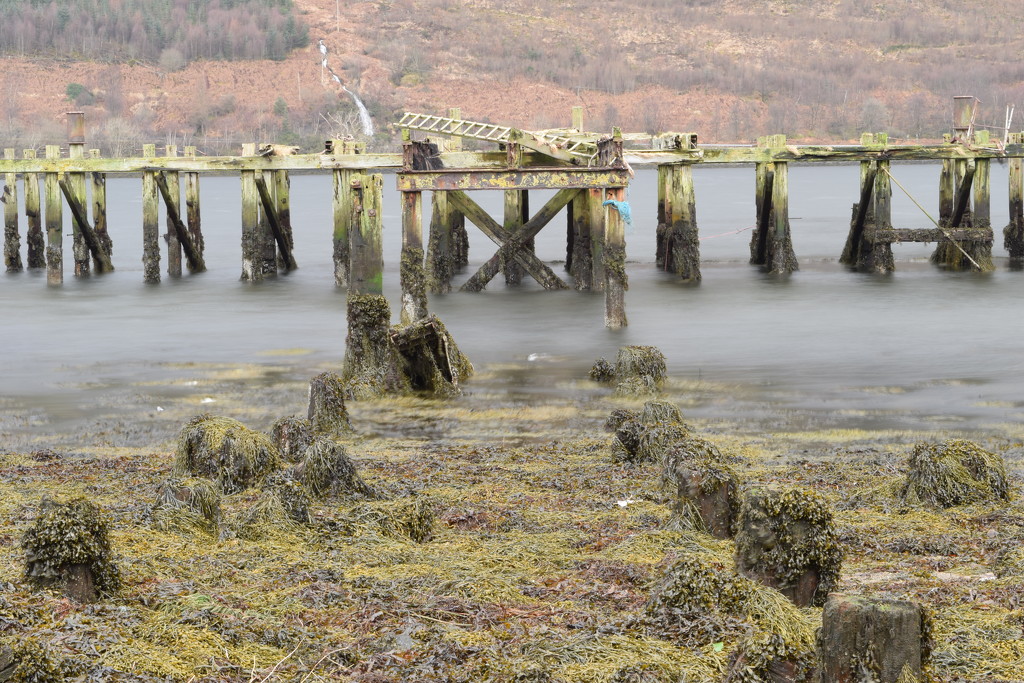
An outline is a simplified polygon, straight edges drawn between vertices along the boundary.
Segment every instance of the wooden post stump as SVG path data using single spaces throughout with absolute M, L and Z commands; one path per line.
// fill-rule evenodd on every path
M 4 237 L 4 262 L 7 272 L 20 272 L 23 268 L 20 250 L 21 244 L 18 217 L 17 173 L 7 173 L 4 178 L 5 182 L 1 201 L 4 203 L 4 216 L 5 220 Z M 4 149 L 4 156 L 5 160 L 15 160 L 15 149 Z
M 26 173 L 23 177 L 26 220 L 27 262 L 29 268 L 44 268 L 46 264 L 46 240 L 43 233 L 42 224 L 42 213 L 40 209 L 40 194 L 38 173 Z M 23 150 L 23 159 L 36 159 L 36 153 L 34 149 Z
M 159 226 L 159 193 L 156 181 L 156 175 L 154 171 L 145 171 L 142 175 L 143 227 L 143 259 L 144 283 L 159 283 L 161 278 L 160 271 Z M 155 145 L 146 143 L 143 147 L 143 156 L 147 158 L 155 158 Z
M 260 221 L 260 201 L 257 190 L 254 170 L 241 171 L 242 215 L 242 237 L 241 241 L 242 255 L 242 268 L 241 281 L 258 282 L 263 280 L 264 273 L 263 266 L 263 239 Z M 245 143 L 242 147 L 242 156 L 254 156 L 256 152 L 256 143 Z
M 49 285 L 61 285 L 63 281 L 63 244 L 62 235 L 63 223 L 62 200 L 57 173 L 44 173 L 45 206 L 45 216 L 47 239 L 46 255 L 47 281 Z M 46 145 L 46 159 L 59 159 L 61 155 L 59 146 Z
M 107 230 L 106 174 L 100 173 L 92 173 L 92 204 L 93 228 L 101 250 L 109 260 L 112 255 L 112 241 Z M 90 156 L 95 159 L 100 157 L 100 150 L 90 150 Z M 101 263 L 94 256 L 94 267 L 99 268 Z
M 697 528 L 705 531 L 715 537 L 724 539 L 733 537 L 739 510 L 739 480 L 731 468 L 719 462 L 714 462 L 709 458 L 668 458 L 662 478 L 670 490 L 670 501 L 674 517 L 689 528 Z M 712 448 L 702 442 L 703 450 L 713 454 Z
M 401 321 L 404 325 L 427 317 L 426 276 L 424 266 L 424 259 L 422 227 L 421 192 L 403 192 L 402 197 L 403 204 L 402 213 L 403 239 L 400 268 L 401 300 Z
M 914 602 L 832 594 L 824 606 L 817 646 L 820 665 L 817 679 L 819 683 L 856 683 L 867 680 L 883 683 L 900 683 L 923 680 L 922 667 L 929 658 L 929 641 L 926 614 L 921 606 Z
M 1011 266 L 1018 268 L 1024 267 L 1024 159 L 1017 157 L 1009 159 L 1008 183 L 1009 221 L 1003 232 L 1005 249 L 1009 252 Z M 1024 139 L 1024 133 L 1012 133 L 1009 138 L 1010 144 L 1020 144 Z
M 307 417 L 310 425 L 314 432 L 335 436 L 351 431 L 351 426 L 344 399 L 344 385 L 341 377 L 332 372 L 325 372 L 316 376 L 310 381 Z
M 736 560 L 738 570 L 749 577 L 779 590 L 798 606 L 821 606 L 838 581 L 842 558 L 832 514 L 823 498 L 809 490 L 793 488 L 788 490 L 766 489 L 749 491 L 743 500 L 736 537 Z

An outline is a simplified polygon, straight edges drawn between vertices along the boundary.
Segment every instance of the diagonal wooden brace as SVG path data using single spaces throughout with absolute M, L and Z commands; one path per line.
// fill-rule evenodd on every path
M 167 213 L 174 227 L 177 238 L 184 250 L 190 272 L 204 272 L 206 268 L 204 259 L 201 253 L 196 247 L 174 204 L 164 171 L 154 173 L 157 186 L 164 200 Z
M 578 187 L 559 190 L 534 216 L 511 235 L 463 192 L 449 192 L 449 201 L 499 246 L 499 250 L 462 286 L 462 291 L 481 291 L 498 272 L 502 258 L 513 258 L 546 289 L 568 289 L 567 285 L 555 275 L 553 271 L 533 254 L 523 249 L 524 243 L 535 236 L 555 215 L 581 191 Z
M 290 245 L 280 222 L 276 207 L 262 172 L 256 172 L 255 181 L 264 212 L 268 219 L 276 242 L 289 271 L 297 269 L 297 265 Z
M 88 221 L 85 207 L 80 204 L 66 176 L 62 174 L 57 177 L 60 189 L 68 203 L 81 234 L 87 246 L 97 263 L 97 272 L 110 272 L 114 270 L 110 257 L 104 251 L 94 231 Z

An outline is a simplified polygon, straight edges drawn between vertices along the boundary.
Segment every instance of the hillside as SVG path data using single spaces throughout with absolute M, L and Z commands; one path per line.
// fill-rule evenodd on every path
M 318 39 L 328 47 L 331 68 L 367 103 L 380 132 L 373 144 L 388 145 L 394 132 L 388 125 L 405 109 L 439 112 L 461 106 L 463 116 L 532 128 L 566 125 L 571 106 L 584 105 L 589 129 L 607 130 L 615 124 L 629 131 L 693 130 L 705 141 L 747 141 L 766 133 L 783 132 L 793 138 L 847 140 L 865 130 L 886 131 L 896 138 L 937 137 L 949 127 L 951 95 L 972 94 L 982 99 L 982 123 L 1002 124 L 1007 103 L 1024 104 L 1024 66 L 1016 57 L 1024 46 L 1021 17 L 1009 0 L 885 0 L 868 4 L 855 0 L 810 1 L 698 0 L 567 0 L 400 0 L 346 3 L 335 0 L 294 0 L 295 20 L 308 29 L 308 44 L 277 60 L 219 61 L 200 51 L 179 61 L 156 57 L 100 62 L 34 52 L 4 57 L 0 81 L 0 131 L 9 146 L 32 146 L 63 137 L 63 111 L 82 107 L 90 124 L 90 139 L 116 153 L 136 149 L 143 140 L 233 149 L 241 141 L 276 139 L 312 147 L 328 136 L 362 133 L 351 98 L 321 69 Z

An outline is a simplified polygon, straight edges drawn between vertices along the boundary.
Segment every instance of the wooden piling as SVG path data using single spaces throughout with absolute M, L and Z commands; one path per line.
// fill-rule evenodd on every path
M 446 223 L 448 227 L 449 248 L 453 270 L 457 272 L 468 265 L 469 242 L 465 216 L 461 212 L 449 207 Z M 463 150 L 463 142 L 461 136 L 453 135 L 448 137 L 447 146 L 448 151 L 459 152 Z M 449 108 L 448 113 L 448 118 L 461 119 L 461 108 Z
M 262 255 L 262 238 L 260 226 L 260 219 L 259 200 L 256 187 L 254 170 L 243 170 L 241 174 L 242 228 L 241 246 L 242 250 L 242 268 L 241 281 L 258 282 L 263 280 Z M 256 143 L 245 143 L 242 147 L 242 156 L 254 156 L 256 151 Z
M 142 175 L 142 191 L 143 213 L 142 225 L 143 241 L 143 270 L 144 282 L 148 284 L 159 283 L 161 279 L 160 268 L 159 227 L 159 194 L 154 171 L 144 171 Z M 155 158 L 155 148 L 154 144 L 143 144 L 143 158 Z
M 627 321 L 624 302 L 624 292 L 628 287 L 625 265 L 625 241 L 624 222 L 618 210 L 611 205 L 604 206 L 604 251 L 603 256 L 605 271 L 605 326 L 613 330 L 627 326 Z M 625 188 L 606 189 L 604 194 L 605 200 L 625 201 Z
M 947 234 L 959 228 L 967 228 L 972 237 L 958 242 L 947 237 L 939 242 L 931 256 L 931 262 L 951 270 L 974 270 L 986 272 L 994 269 L 991 254 L 992 245 L 990 228 L 988 224 L 983 227 L 975 225 L 976 211 L 972 211 L 971 198 L 980 194 L 984 196 L 983 211 L 988 214 L 988 166 L 983 170 L 984 186 L 979 190 L 975 184 L 978 178 L 978 169 L 977 158 L 954 160 L 950 174 L 953 180 L 952 213 L 946 218 L 941 218 L 939 223 Z M 987 235 L 987 238 L 972 238 L 977 235 Z M 945 174 L 946 165 L 942 166 Z
M 755 163 L 755 207 L 756 211 L 755 228 L 751 238 L 750 249 L 751 255 L 749 261 L 751 265 L 766 266 L 767 259 L 768 232 L 770 228 L 774 176 L 773 167 L 770 163 Z
M 775 162 L 773 174 L 772 205 L 772 210 L 771 214 L 772 224 L 769 234 L 768 251 L 768 271 L 773 274 L 788 274 L 799 269 L 792 243 L 788 212 L 788 162 Z M 782 139 L 784 145 L 785 136 L 776 136 Z
M 591 189 L 586 192 L 587 212 L 587 218 L 589 222 L 591 258 L 591 290 L 601 291 L 605 290 L 606 274 L 605 254 L 606 236 L 605 207 L 603 206 L 604 192 L 599 189 Z
M 383 252 L 382 247 L 382 211 L 383 179 L 380 174 L 357 174 L 351 180 L 350 187 L 352 216 L 350 276 L 351 282 L 349 290 L 351 294 L 369 294 L 382 295 Z
M 593 234 L 592 230 L 594 222 L 591 216 L 591 204 L 588 192 L 580 192 L 567 206 L 567 247 L 566 270 L 574 279 L 575 290 L 584 291 L 603 288 L 597 285 L 594 276 Z
M 17 173 L 6 173 L 3 195 L 5 225 L 4 232 L 4 263 L 7 272 L 19 272 L 23 270 L 20 248 L 21 244 L 18 217 Z M 14 148 L 4 149 L 4 159 L 9 160 L 15 160 L 15 152 Z
M 335 280 L 337 286 L 346 287 L 350 286 L 350 224 L 352 220 L 352 206 L 351 201 L 352 191 L 351 184 L 355 174 L 350 170 L 334 169 L 333 174 L 333 253 Z
M 695 283 L 701 281 L 700 264 L 699 237 L 696 219 L 695 198 L 692 176 L 692 167 L 688 164 L 672 164 L 667 166 L 664 172 L 659 168 L 659 185 L 659 207 L 665 221 L 660 248 L 664 270 L 674 273 L 684 281 Z
M 939 224 L 944 227 L 948 226 L 949 221 L 953 213 L 954 196 L 956 188 L 955 161 L 952 159 L 943 159 L 942 161 L 939 186 Z
M 891 232 L 891 183 L 888 160 L 861 161 L 860 176 L 860 200 L 853 206 L 850 233 L 839 262 L 861 272 L 888 273 L 895 269 L 890 240 L 878 238 L 884 233 Z M 887 138 L 866 133 L 862 138 L 862 145 L 886 144 Z
M 63 281 L 63 243 L 62 239 L 63 217 L 62 209 L 63 203 L 58 182 L 58 174 L 54 172 L 44 173 L 45 217 L 47 240 L 46 255 L 47 279 L 48 285 L 61 285 Z M 55 145 L 46 145 L 46 159 L 59 159 L 61 155 L 60 147 Z
M 172 277 L 180 277 L 182 273 L 182 247 L 177 235 L 177 229 L 171 217 L 172 211 L 175 215 L 180 216 L 180 186 L 179 173 L 175 171 L 167 171 L 162 173 L 167 187 L 168 195 L 165 199 L 167 209 L 165 238 L 168 252 L 167 274 Z M 178 150 L 176 145 L 167 145 L 165 149 L 165 156 L 171 158 L 178 157 Z
M 668 189 L 671 183 L 672 166 L 667 164 L 658 164 L 657 169 L 657 216 L 655 261 L 657 269 L 664 269 L 665 265 L 666 237 L 670 212 L 667 206 L 668 198 Z
M 426 274 L 425 276 L 422 225 L 422 201 L 420 192 L 402 192 L 402 220 L 403 236 L 400 268 L 401 300 L 401 323 L 408 324 L 427 317 Z
M 201 226 L 200 191 L 199 172 L 186 172 L 185 177 L 185 196 L 188 232 L 198 253 L 202 257 L 204 250 L 204 241 Z M 196 148 L 192 146 L 185 146 L 185 155 L 192 158 L 196 158 Z
M 262 217 L 267 221 L 272 239 L 277 247 L 275 253 L 280 253 L 280 262 L 286 270 L 294 270 L 297 266 L 292 252 L 292 248 L 279 217 L 276 196 L 273 185 L 266 180 L 265 172 L 258 169 L 255 173 L 255 181 L 261 203 Z M 276 273 L 276 260 L 274 273 Z M 271 180 L 275 180 L 272 174 Z
M 155 177 L 156 183 L 165 203 L 167 216 L 167 220 L 175 234 L 175 239 L 184 251 L 190 272 L 202 272 L 206 270 L 205 263 L 201 252 L 195 247 L 187 228 L 182 220 L 179 212 L 180 198 L 180 193 L 176 195 L 172 192 L 168 172 L 158 172 Z
M 42 215 L 40 201 L 39 179 L 37 173 L 24 173 L 23 182 L 25 201 L 27 256 L 27 265 L 31 269 L 46 267 L 46 246 L 42 228 Z M 36 153 L 34 149 L 25 149 L 23 153 L 23 159 L 36 159 Z
M 1011 266 L 1018 267 L 1024 266 L 1024 159 L 1017 157 L 1009 158 L 1008 183 L 1009 221 L 1003 232 L 1005 249 L 1009 252 Z M 1014 133 L 1009 136 L 1009 144 L 1021 144 L 1024 139 L 1024 133 Z
M 505 190 L 504 195 L 504 219 L 503 224 L 506 231 L 510 234 L 514 234 L 529 218 L 529 201 L 528 190 Z M 524 273 L 523 268 L 512 258 L 507 258 L 501 262 L 500 267 L 505 276 L 506 285 L 516 286 L 521 284 Z M 524 249 L 534 254 L 534 242 L 532 238 L 524 243 Z
M 112 256 L 112 241 L 109 235 L 107 227 L 106 196 L 106 174 L 95 172 L 91 174 L 92 188 L 92 206 L 93 228 L 101 250 L 109 260 Z M 100 150 L 94 149 L 90 151 L 90 156 L 95 159 L 100 158 Z M 101 263 L 94 257 L 94 266 L 98 268 Z
M 61 191 L 71 211 L 73 220 L 83 245 L 86 250 L 84 261 L 88 264 L 90 255 L 97 261 L 96 273 L 113 272 L 113 267 L 108 256 L 102 251 L 101 246 L 88 220 L 88 208 L 70 178 L 58 176 L 58 183 Z M 76 271 L 77 275 L 89 274 L 85 271 Z
M 287 255 L 279 250 L 278 268 L 287 272 L 293 270 L 297 267 L 294 257 L 294 239 L 290 216 L 290 177 L 287 171 L 280 170 L 273 173 L 274 179 L 277 218 L 288 249 Z
M 90 250 L 83 233 L 88 227 L 83 225 L 73 213 L 73 246 L 74 272 L 76 276 L 87 276 L 90 271 Z M 87 200 L 84 173 L 76 172 L 67 174 L 69 188 L 73 197 L 80 207 L 87 207 Z M 84 143 L 69 143 L 69 160 L 81 160 L 85 157 Z
M 276 275 L 278 264 L 277 236 L 273 223 L 277 223 L 277 230 L 280 230 L 280 223 L 276 219 L 277 200 L 276 195 L 276 181 L 272 176 L 268 182 L 262 171 L 256 171 L 255 179 L 262 183 L 263 189 L 258 188 L 260 183 L 257 183 L 258 194 L 260 194 L 259 211 L 259 234 L 261 261 L 261 267 L 264 275 Z M 266 192 L 268 201 L 264 201 L 262 195 Z

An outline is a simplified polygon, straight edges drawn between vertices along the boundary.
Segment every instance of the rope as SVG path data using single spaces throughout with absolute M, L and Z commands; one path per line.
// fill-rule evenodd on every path
M 749 226 L 741 229 L 719 234 L 701 237 L 700 236 L 699 241 L 725 236 L 737 234 L 753 229 L 757 226 Z
M 981 266 L 969 255 L 951 235 L 948 231 L 939 224 L 909 192 L 890 172 L 888 168 L 882 167 L 882 169 L 886 174 L 931 221 L 944 235 L 979 271 L 983 270 Z

